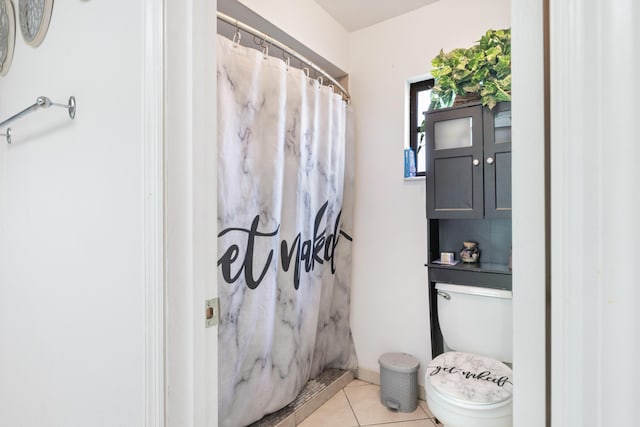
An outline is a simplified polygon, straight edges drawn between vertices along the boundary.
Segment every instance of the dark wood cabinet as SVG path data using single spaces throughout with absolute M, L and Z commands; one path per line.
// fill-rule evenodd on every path
M 484 109 L 483 114 L 484 146 L 484 212 L 486 218 L 511 218 L 511 212 L 511 107 L 510 103 L 500 103 L 492 110 Z
M 427 169 L 426 174 L 427 196 L 426 200 L 427 218 L 481 218 L 486 217 L 503 218 L 510 217 L 511 209 L 511 148 L 510 103 L 500 103 L 491 111 L 480 104 L 476 104 L 425 113 L 425 133 L 427 144 Z
M 434 357 L 444 351 L 443 343 L 437 317 L 437 298 L 435 284 L 439 282 L 510 290 L 512 282 L 510 263 L 512 238 L 511 225 L 511 120 L 510 103 L 499 103 L 492 111 L 479 104 L 468 105 L 425 113 L 425 128 L 427 143 L 426 200 L 426 211 L 428 224 L 428 268 L 432 352 Z M 468 264 L 461 262 L 459 253 L 464 241 L 476 241 L 481 254 L 478 263 Z M 441 252 L 453 252 L 459 263 L 455 265 L 439 264 Z

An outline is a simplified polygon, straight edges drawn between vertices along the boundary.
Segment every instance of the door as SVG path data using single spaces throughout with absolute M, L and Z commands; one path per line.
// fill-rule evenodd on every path
M 473 105 L 468 107 L 435 111 L 426 113 L 427 163 L 426 179 L 427 185 L 427 217 L 432 218 L 482 218 L 484 213 L 483 202 L 483 158 L 482 105 Z
M 484 110 L 484 159 L 485 199 L 485 218 L 511 218 L 511 187 L 512 176 L 511 171 L 511 102 L 498 103 L 492 110 Z

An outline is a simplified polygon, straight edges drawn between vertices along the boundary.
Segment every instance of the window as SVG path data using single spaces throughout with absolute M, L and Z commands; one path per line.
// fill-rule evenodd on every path
M 409 103 L 410 118 L 409 122 L 410 130 L 409 134 L 410 140 L 410 146 L 416 154 L 416 175 L 424 176 L 426 171 L 426 167 L 424 123 L 424 112 L 428 110 L 431 102 L 430 96 L 434 83 L 434 79 L 427 79 L 410 84 Z

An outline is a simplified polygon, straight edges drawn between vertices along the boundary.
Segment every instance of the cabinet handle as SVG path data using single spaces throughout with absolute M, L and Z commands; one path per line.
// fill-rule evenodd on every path
M 477 159 L 474 159 L 472 163 L 473 163 L 474 166 L 478 166 L 480 163 L 481 162 Z
M 488 157 L 486 160 L 487 164 L 491 165 L 492 163 L 493 165 L 494 161 L 493 157 Z

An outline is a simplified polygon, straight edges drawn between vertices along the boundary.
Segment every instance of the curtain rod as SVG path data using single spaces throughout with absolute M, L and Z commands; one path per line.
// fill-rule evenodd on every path
M 250 26 L 219 11 L 217 11 L 217 18 L 221 20 L 261 39 L 269 45 L 273 45 L 287 54 L 297 59 L 306 64 L 331 82 L 334 86 L 338 88 L 347 102 L 350 102 L 350 94 L 346 89 L 324 70 L 298 52 L 279 41 L 264 33 Z

